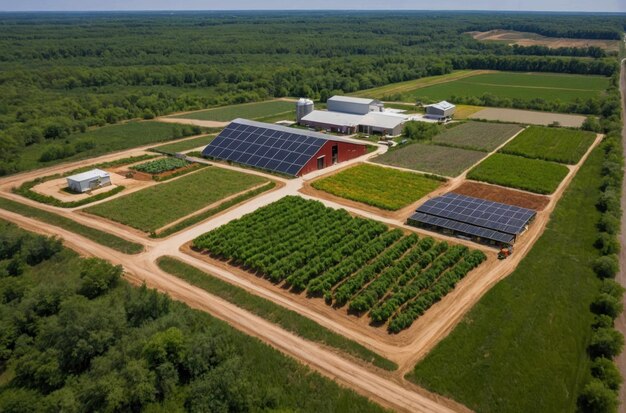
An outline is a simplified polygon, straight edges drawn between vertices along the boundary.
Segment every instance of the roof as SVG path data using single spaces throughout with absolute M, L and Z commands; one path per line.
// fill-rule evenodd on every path
M 522 232 L 530 220 L 536 215 L 536 211 L 529 209 L 467 196 L 454 193 L 450 193 L 428 200 L 416 210 L 416 213 L 409 219 L 439 226 L 498 241 L 509 242 L 518 234 Z
M 99 178 L 108 177 L 111 175 L 107 172 L 99 169 L 94 169 L 89 171 L 88 171 L 67 177 L 68 180 L 79 181 L 84 181 Z
M 456 106 L 446 101 L 442 101 L 434 104 L 428 105 L 427 106 L 436 108 L 444 111 L 455 107 Z
M 398 114 L 382 112 L 370 112 L 363 116 L 359 124 L 364 125 L 392 129 L 403 123 L 407 120 L 407 116 Z
M 366 104 L 369 105 L 375 103 L 379 103 L 380 101 L 373 99 L 345 96 L 336 95 L 328 99 L 328 101 L 344 102 L 347 103 Z
M 325 111 L 315 110 L 302 118 L 302 121 L 306 121 L 326 124 L 342 126 L 356 126 L 360 124 L 363 115 L 352 114 L 348 113 L 341 112 Z
M 202 151 L 202 155 L 229 161 L 289 175 L 296 176 L 305 165 L 319 150 L 328 141 L 354 142 L 333 137 L 315 132 L 242 119 L 235 119 Z

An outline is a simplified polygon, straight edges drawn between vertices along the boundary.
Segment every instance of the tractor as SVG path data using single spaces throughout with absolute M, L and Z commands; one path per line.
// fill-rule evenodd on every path
M 501 260 L 505 259 L 513 253 L 513 247 L 509 245 L 509 246 L 502 247 L 498 253 L 498 259 Z

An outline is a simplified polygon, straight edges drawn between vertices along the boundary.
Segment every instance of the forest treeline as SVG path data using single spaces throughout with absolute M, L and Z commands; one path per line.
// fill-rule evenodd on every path
M 386 13 L 362 12 L 298 12 L 184 13 L 161 13 L 81 13 L 3 14 L 0 21 L 0 174 L 20 171 L 20 155 L 25 147 L 60 136 L 56 130 L 79 131 L 132 118 L 148 119 L 173 112 L 287 96 L 308 96 L 316 99 L 428 76 L 445 74 L 457 69 L 488 69 L 610 75 L 618 68 L 615 57 L 597 48 L 512 47 L 496 42 L 480 42 L 465 33 L 471 30 L 483 31 L 509 27 L 571 37 L 612 38 L 623 30 L 626 19 L 618 15 L 587 15 L 421 12 Z M 601 106 L 601 102 L 576 108 L 577 113 Z

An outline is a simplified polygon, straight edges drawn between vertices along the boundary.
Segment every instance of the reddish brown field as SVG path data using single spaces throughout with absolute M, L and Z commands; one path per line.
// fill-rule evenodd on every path
M 466 182 L 451 192 L 488 200 L 517 206 L 532 209 L 538 211 L 545 209 L 549 202 L 549 198 L 544 196 L 531 194 L 519 191 L 491 185 L 474 182 Z

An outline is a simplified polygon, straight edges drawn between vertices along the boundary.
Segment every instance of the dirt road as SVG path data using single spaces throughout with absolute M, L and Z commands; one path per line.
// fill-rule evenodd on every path
M 624 214 L 622 217 L 622 224 L 620 236 L 621 245 L 620 258 L 620 271 L 615 279 L 626 288 L 626 191 L 623 187 L 622 192 L 621 206 Z M 621 79 L 620 84 L 622 99 L 622 122 L 626 121 L 626 62 L 623 61 L 621 67 Z M 615 359 L 623 377 L 626 377 L 626 351 L 624 351 Z M 616 321 L 616 328 L 624 335 L 626 335 L 626 312 L 622 312 Z M 626 386 L 622 385 L 620 393 L 620 399 L 622 402 L 619 408 L 619 413 L 626 413 Z M 625 154 L 626 152 L 626 127 L 622 128 L 622 142 Z M 626 295 L 623 300 L 626 307 Z M 625 183 L 626 181 L 626 173 L 625 175 Z

